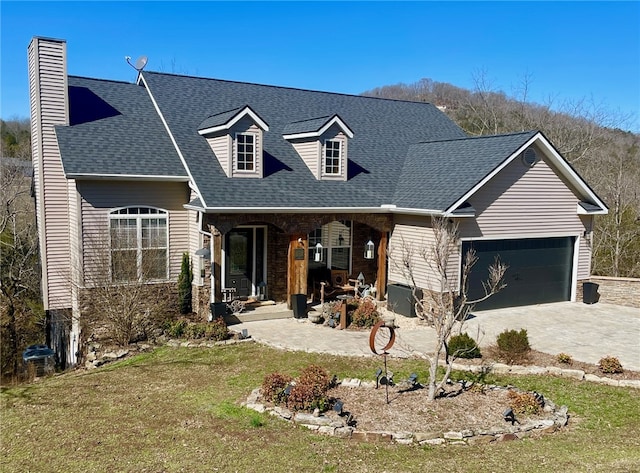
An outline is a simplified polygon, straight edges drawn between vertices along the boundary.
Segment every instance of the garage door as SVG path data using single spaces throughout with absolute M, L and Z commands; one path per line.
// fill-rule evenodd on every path
M 493 263 L 496 256 L 509 266 L 504 278 L 507 286 L 498 293 L 476 306 L 476 309 L 490 309 L 564 301 L 570 300 L 574 241 L 574 237 L 562 237 L 558 238 L 502 240 L 463 242 L 463 256 L 469 248 L 474 248 L 479 259 L 469 277 L 469 299 L 479 298 L 484 294 L 482 284 L 488 277 L 487 268 Z

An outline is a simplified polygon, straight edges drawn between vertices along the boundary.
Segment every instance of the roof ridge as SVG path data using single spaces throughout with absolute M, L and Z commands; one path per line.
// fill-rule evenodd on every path
M 121 80 L 109 79 L 98 78 L 83 76 L 68 74 L 67 77 L 69 78 L 73 78 L 87 80 L 91 80 L 99 82 L 106 82 L 131 85 L 137 86 L 138 84 L 134 82 L 130 82 Z
M 149 74 L 162 75 L 183 78 L 187 78 L 208 81 L 215 81 L 236 84 L 240 84 L 272 88 L 276 89 L 293 90 L 304 92 L 310 92 L 324 94 L 350 97 L 382 101 L 406 103 L 435 106 L 432 102 L 421 102 L 409 100 L 395 99 L 390 98 L 374 97 L 358 94 L 352 94 L 340 92 L 335 92 L 313 89 L 297 87 L 276 85 L 264 84 L 252 82 L 224 79 L 197 76 L 172 73 L 168 73 L 152 71 L 144 71 L 144 73 Z
M 530 131 L 515 132 L 499 134 L 489 135 L 468 136 L 466 137 L 444 139 L 440 140 L 436 140 L 422 141 L 414 144 L 439 143 L 457 141 L 469 140 L 484 139 L 505 137 L 510 136 L 525 135 L 539 133 L 539 130 L 528 130 Z

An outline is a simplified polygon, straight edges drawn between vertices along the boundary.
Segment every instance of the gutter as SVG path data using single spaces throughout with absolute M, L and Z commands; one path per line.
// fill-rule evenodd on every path
M 285 214 L 308 213 L 316 214 L 331 213 L 347 213 L 370 214 L 405 214 L 429 216 L 444 216 L 443 212 L 439 210 L 402 208 L 398 208 L 394 205 L 385 204 L 378 207 L 206 207 L 206 208 L 185 204 L 184 208 L 191 210 L 207 213 L 220 213 L 245 214 L 249 213 L 266 214 L 280 213 Z

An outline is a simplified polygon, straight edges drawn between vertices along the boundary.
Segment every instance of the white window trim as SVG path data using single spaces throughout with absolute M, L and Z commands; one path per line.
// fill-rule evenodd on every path
M 258 165 L 257 159 L 258 153 L 258 134 L 250 132 L 236 132 L 234 136 L 233 145 L 233 169 L 235 173 L 244 174 L 258 174 Z M 253 140 L 253 170 L 239 169 L 239 163 L 238 140 L 238 136 L 251 136 Z
M 332 177 L 341 176 L 342 174 L 343 155 L 344 145 L 342 140 L 332 138 L 330 139 L 325 139 L 323 143 L 321 164 L 322 168 L 321 170 L 323 176 Z M 327 143 L 338 143 L 338 171 L 334 173 L 327 172 Z
M 126 284 L 127 281 L 114 280 L 112 264 L 112 252 L 114 251 L 111 245 L 111 222 L 115 220 L 136 220 L 136 228 L 137 254 L 136 256 L 138 281 L 142 281 L 142 220 L 156 218 L 164 218 L 166 222 L 166 240 L 165 245 L 166 249 L 165 268 L 165 277 L 161 278 L 151 279 L 145 282 L 162 282 L 170 280 L 169 269 L 170 265 L 169 258 L 170 253 L 169 240 L 170 242 L 169 233 L 169 212 L 165 209 L 152 206 L 136 205 L 121 207 L 111 209 L 108 214 L 109 226 L 108 230 L 109 240 L 109 280 L 115 284 Z M 140 214 L 142 213 L 130 214 L 120 214 L 114 213 L 124 209 L 135 209 L 145 208 L 156 210 L 158 213 Z

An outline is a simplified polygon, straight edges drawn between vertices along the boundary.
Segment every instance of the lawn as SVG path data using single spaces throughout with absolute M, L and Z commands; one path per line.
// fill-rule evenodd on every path
M 57 376 L 28 385 L 2 389 L 2 425 L 0 452 L 0 472 L 179 472 L 213 471 L 230 472 L 408 472 L 429 470 L 443 472 L 541 471 L 574 472 L 595 471 L 618 472 L 640 471 L 640 393 L 630 388 L 618 388 L 550 377 L 494 377 L 490 381 L 538 391 L 559 404 L 567 404 L 572 415 L 568 429 L 541 438 L 482 445 L 425 447 L 359 443 L 316 435 L 306 429 L 239 407 L 239 402 L 271 372 L 280 371 L 295 375 L 309 363 L 320 364 L 339 377 L 372 378 L 380 360 L 280 351 L 251 343 L 206 349 L 194 348 L 164 348 L 91 371 L 80 371 Z M 425 379 L 427 366 L 423 360 L 392 360 L 389 368 L 400 376 L 416 371 Z

